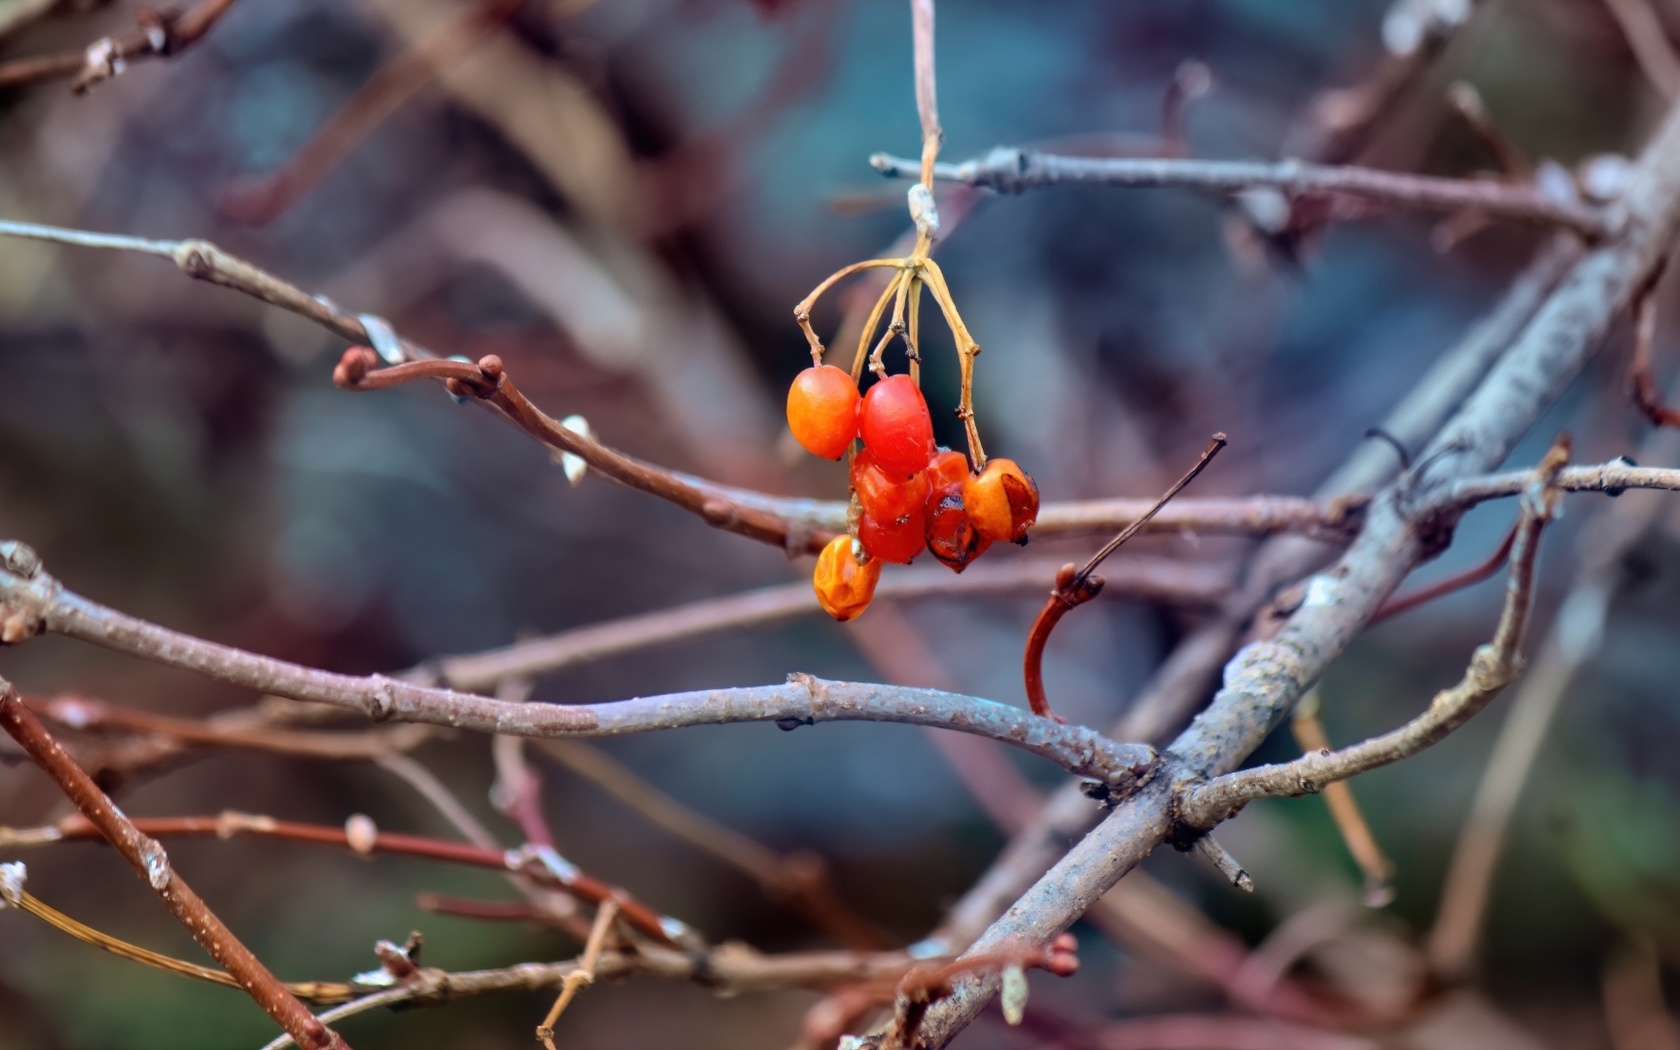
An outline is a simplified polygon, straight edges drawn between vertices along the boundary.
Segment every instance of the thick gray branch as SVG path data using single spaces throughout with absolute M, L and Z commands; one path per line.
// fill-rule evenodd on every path
M 1533 186 L 1483 180 L 1447 178 L 1290 160 L 1275 163 L 1164 158 L 1095 158 L 1062 156 L 1000 146 L 983 157 L 956 164 L 936 164 L 935 177 L 1010 194 L 1051 185 L 1096 185 L 1127 188 L 1175 187 L 1227 193 L 1270 188 L 1291 197 L 1337 195 L 1381 202 L 1392 206 L 1433 211 L 1467 211 L 1534 224 L 1559 226 L 1595 239 L 1610 232 L 1604 213 L 1576 201 L 1555 199 Z M 870 158 L 871 165 L 888 176 L 913 177 L 920 168 L 916 162 L 877 153 Z
M 1286 716 L 1299 697 L 1364 626 L 1390 592 L 1433 548 L 1402 510 L 1398 491 L 1392 488 L 1373 503 L 1364 532 L 1333 568 L 1309 580 L 1304 601 L 1273 639 L 1248 645 L 1227 665 L 1224 688 L 1167 751 L 1168 768 L 1144 791 L 1123 802 L 1020 898 L 972 947 L 970 952 L 990 952 L 1011 945 L 1043 943 L 1067 926 L 1167 836 L 1173 790 L 1236 768 Z M 1545 301 L 1520 336 L 1431 447 L 1428 480 L 1439 487 L 1492 469 L 1588 360 L 1616 316 L 1661 263 L 1680 228 L 1680 108 L 1670 112 L 1637 165 L 1623 202 L 1618 234 L 1584 255 Z M 952 995 L 931 1007 L 921 1031 L 929 1046 L 941 1046 L 973 1018 L 996 991 L 996 978 L 978 977 L 961 982 Z M 1435 530 L 1450 528 L 1451 520 L 1437 520 Z
M 1000 740 L 1046 758 L 1075 774 L 1095 778 L 1125 791 L 1153 770 L 1156 755 L 1148 746 L 1118 744 L 1089 729 L 1061 724 L 1002 703 L 933 690 L 871 684 L 828 682 L 800 674 L 780 685 L 689 692 L 588 705 L 515 703 L 373 675 L 353 676 L 313 669 L 206 641 L 117 612 L 66 590 L 42 570 L 28 548 L 10 541 L 0 545 L 0 639 L 12 644 L 46 630 L 267 693 L 346 708 L 372 718 L 448 726 L 482 732 L 537 737 L 604 737 L 699 725 L 768 721 L 789 729 L 825 721 L 877 721 L 940 727 Z

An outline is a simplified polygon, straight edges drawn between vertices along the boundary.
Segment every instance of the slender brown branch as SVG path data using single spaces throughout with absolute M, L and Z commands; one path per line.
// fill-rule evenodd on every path
M 1529 615 L 1540 532 L 1555 514 L 1558 492 L 1554 484 L 1568 452 L 1568 440 L 1561 437 L 1532 476 L 1510 558 L 1510 571 L 1504 607 L 1492 641 L 1478 648 L 1460 683 L 1438 694 L 1425 712 L 1398 729 L 1341 750 L 1311 752 L 1295 760 L 1226 774 L 1187 791 L 1179 803 L 1179 818 L 1188 828 L 1209 828 L 1237 813 L 1246 803 L 1265 797 L 1290 797 L 1320 791 L 1324 785 L 1349 778 L 1411 756 L 1441 740 L 1480 711 L 1522 672 L 1522 657 L 1518 650 Z
M 58 785 L 83 814 L 88 824 L 126 859 L 205 950 L 238 982 L 240 986 L 302 1047 L 344 1048 L 344 1040 L 314 1017 L 237 938 L 172 867 L 163 846 L 136 828 L 55 740 L 19 697 L 11 684 L 0 679 L 0 728 L 4 728 Z
M 120 74 L 131 60 L 172 57 L 199 41 L 233 5 L 234 0 L 201 0 L 186 11 L 172 14 L 143 7 L 138 16 L 139 28 L 125 34 L 101 38 L 80 51 L 17 59 L 0 63 L 0 89 L 41 80 L 73 77 L 72 90 L 80 94 L 93 85 Z
M 1050 185 L 1100 185 L 1125 188 L 1175 187 L 1228 194 L 1260 188 L 1273 189 L 1292 197 L 1349 197 L 1401 208 L 1439 212 L 1475 210 L 1492 217 L 1570 230 L 1592 240 L 1611 233 L 1610 220 L 1598 209 L 1573 201 L 1553 199 L 1535 186 L 1470 179 L 1445 178 L 1354 167 L 1318 165 L 1299 161 L 1265 162 L 1185 160 L 1169 158 L 1092 158 L 1060 156 L 1001 146 L 980 158 L 957 164 L 936 164 L 935 177 L 1009 194 Z M 869 163 L 887 176 L 909 176 L 919 171 L 916 162 L 875 153 Z

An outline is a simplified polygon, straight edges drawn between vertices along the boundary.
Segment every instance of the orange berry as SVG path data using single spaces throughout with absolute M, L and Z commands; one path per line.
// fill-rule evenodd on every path
M 882 522 L 896 522 L 921 513 L 930 490 L 926 472 L 919 472 L 906 477 L 884 469 L 879 464 L 873 451 L 866 446 L 853 459 L 850 476 L 852 488 L 864 513 Z
M 990 539 L 1013 542 L 1021 540 L 1035 522 L 1039 507 L 1039 493 L 1035 482 L 1012 459 L 998 458 L 989 461 L 980 474 L 968 476 L 963 485 L 963 505 L 976 530 Z
M 858 433 L 859 392 L 849 373 L 832 365 L 817 365 L 803 370 L 795 379 L 789 391 L 786 405 L 788 425 L 799 444 L 813 455 L 838 460 Z
M 880 520 L 866 511 L 859 517 L 857 532 L 859 542 L 872 559 L 901 564 L 908 564 L 925 548 L 923 510 L 919 505 L 912 514 L 900 519 Z
M 935 451 L 931 416 L 922 393 L 908 375 L 898 374 L 877 381 L 864 396 L 859 415 L 859 433 L 883 469 L 905 476 L 915 474 L 924 468 Z
M 860 566 L 853 552 L 854 541 L 850 536 L 842 534 L 830 541 L 819 555 L 813 574 L 813 588 L 824 610 L 837 621 L 846 621 L 862 613 L 870 603 L 881 572 L 882 563 L 876 559 Z
M 962 572 L 972 560 L 988 548 L 993 542 L 975 529 L 965 510 L 962 497 L 963 483 L 947 484 L 943 489 L 935 489 L 930 495 L 926 513 L 924 536 L 928 549 L 936 558 L 956 572 Z

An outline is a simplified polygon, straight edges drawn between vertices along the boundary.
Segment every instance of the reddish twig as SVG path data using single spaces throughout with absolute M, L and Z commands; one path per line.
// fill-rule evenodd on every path
M 1654 375 L 1653 358 L 1657 317 L 1653 282 L 1634 302 L 1634 351 L 1626 372 L 1626 383 L 1629 394 L 1636 406 L 1653 425 L 1659 427 L 1680 427 L 1680 411 L 1666 404 Z
M 325 1026 L 248 950 L 172 867 L 162 846 L 125 817 L 61 746 L 23 702 L 10 683 L 0 679 L 0 725 L 60 787 L 81 812 L 89 837 L 103 837 L 129 862 L 194 938 L 301 1047 L 349 1050 L 340 1036 Z
M 618 900 L 625 923 L 661 944 L 679 948 L 694 944 L 695 934 L 685 923 L 659 914 L 621 890 L 588 875 L 547 847 L 531 846 L 506 851 L 423 836 L 382 831 L 365 818 L 355 817 L 340 827 L 277 820 L 270 817 L 228 811 L 216 816 L 141 818 L 130 821 L 138 833 L 159 838 L 204 837 L 229 838 L 242 835 L 349 849 L 360 854 L 380 853 L 415 857 L 440 862 L 522 875 L 544 885 L 555 887 L 596 906 L 609 899 Z M 26 842 L 91 840 L 99 837 L 99 830 L 82 817 L 69 817 L 45 832 L 38 830 L 0 834 L 0 841 Z
M 1485 561 L 1469 569 L 1421 588 L 1414 592 L 1390 598 L 1372 617 L 1370 622 L 1374 624 L 1396 616 L 1447 595 L 1493 577 L 1501 572 L 1506 566 L 1511 549 L 1517 537 L 1518 528 L 1514 525 L 1499 546 Z
M 138 28 L 121 36 L 108 36 L 92 43 L 82 50 L 13 60 L 0 64 L 0 89 L 36 81 L 74 76 L 71 89 L 79 95 L 94 84 L 120 74 L 128 61 L 145 58 L 174 56 L 200 40 L 233 5 L 234 0 L 203 0 L 185 12 L 171 14 L 142 7 L 137 17 Z
M 1035 714 L 1066 721 L 1053 714 L 1043 688 L 1042 665 L 1044 649 L 1055 626 L 1072 609 L 1096 597 L 1102 590 L 1105 581 L 1092 573 L 1102 562 L 1142 528 L 1151 518 L 1200 473 L 1227 442 L 1226 434 L 1218 433 L 1212 438 L 1196 464 L 1166 491 L 1147 512 L 1140 516 L 1100 549 L 1082 568 L 1076 570 L 1071 562 L 1058 571 L 1055 586 L 1029 632 L 1023 658 L 1023 674 L 1026 692 Z
M 418 725 L 338 732 L 298 730 L 263 725 L 219 725 L 214 722 L 172 717 L 121 707 L 93 699 L 67 695 L 44 700 L 26 698 L 25 702 L 39 714 L 76 731 L 125 732 L 161 737 L 181 745 L 235 747 L 301 757 L 342 760 L 362 760 L 409 751 L 436 735 L 432 728 Z

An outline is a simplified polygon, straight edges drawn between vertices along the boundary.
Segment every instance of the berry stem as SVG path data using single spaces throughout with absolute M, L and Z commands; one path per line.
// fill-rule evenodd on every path
M 884 258 L 867 260 L 851 264 L 836 271 L 823 280 L 808 296 L 797 304 L 794 311 L 796 322 L 808 340 L 814 364 L 821 365 L 825 351 L 823 343 L 810 323 L 810 314 L 819 298 L 837 282 L 855 273 L 874 268 L 896 267 L 901 268 L 904 261 L 900 259 Z
M 969 332 L 960 315 L 939 266 L 931 258 L 922 260 L 920 272 L 935 300 L 940 306 L 957 346 L 960 368 L 960 398 L 958 414 L 964 425 L 972 468 L 975 472 L 984 470 L 986 457 L 975 418 L 973 402 L 973 378 L 974 360 L 981 348 Z
M 879 379 L 887 375 L 884 363 L 884 352 L 894 336 L 903 334 L 906 330 L 905 316 L 907 295 L 910 284 L 915 280 L 914 271 L 908 270 L 894 282 L 895 290 L 892 319 L 871 353 L 869 367 Z
M 860 335 L 858 347 L 851 370 L 854 382 L 861 382 L 863 368 L 865 361 L 869 359 L 870 343 L 890 301 L 895 297 L 908 271 L 902 270 L 891 279 L 878 298 L 867 317 Z M 895 260 L 902 265 L 905 260 Z

